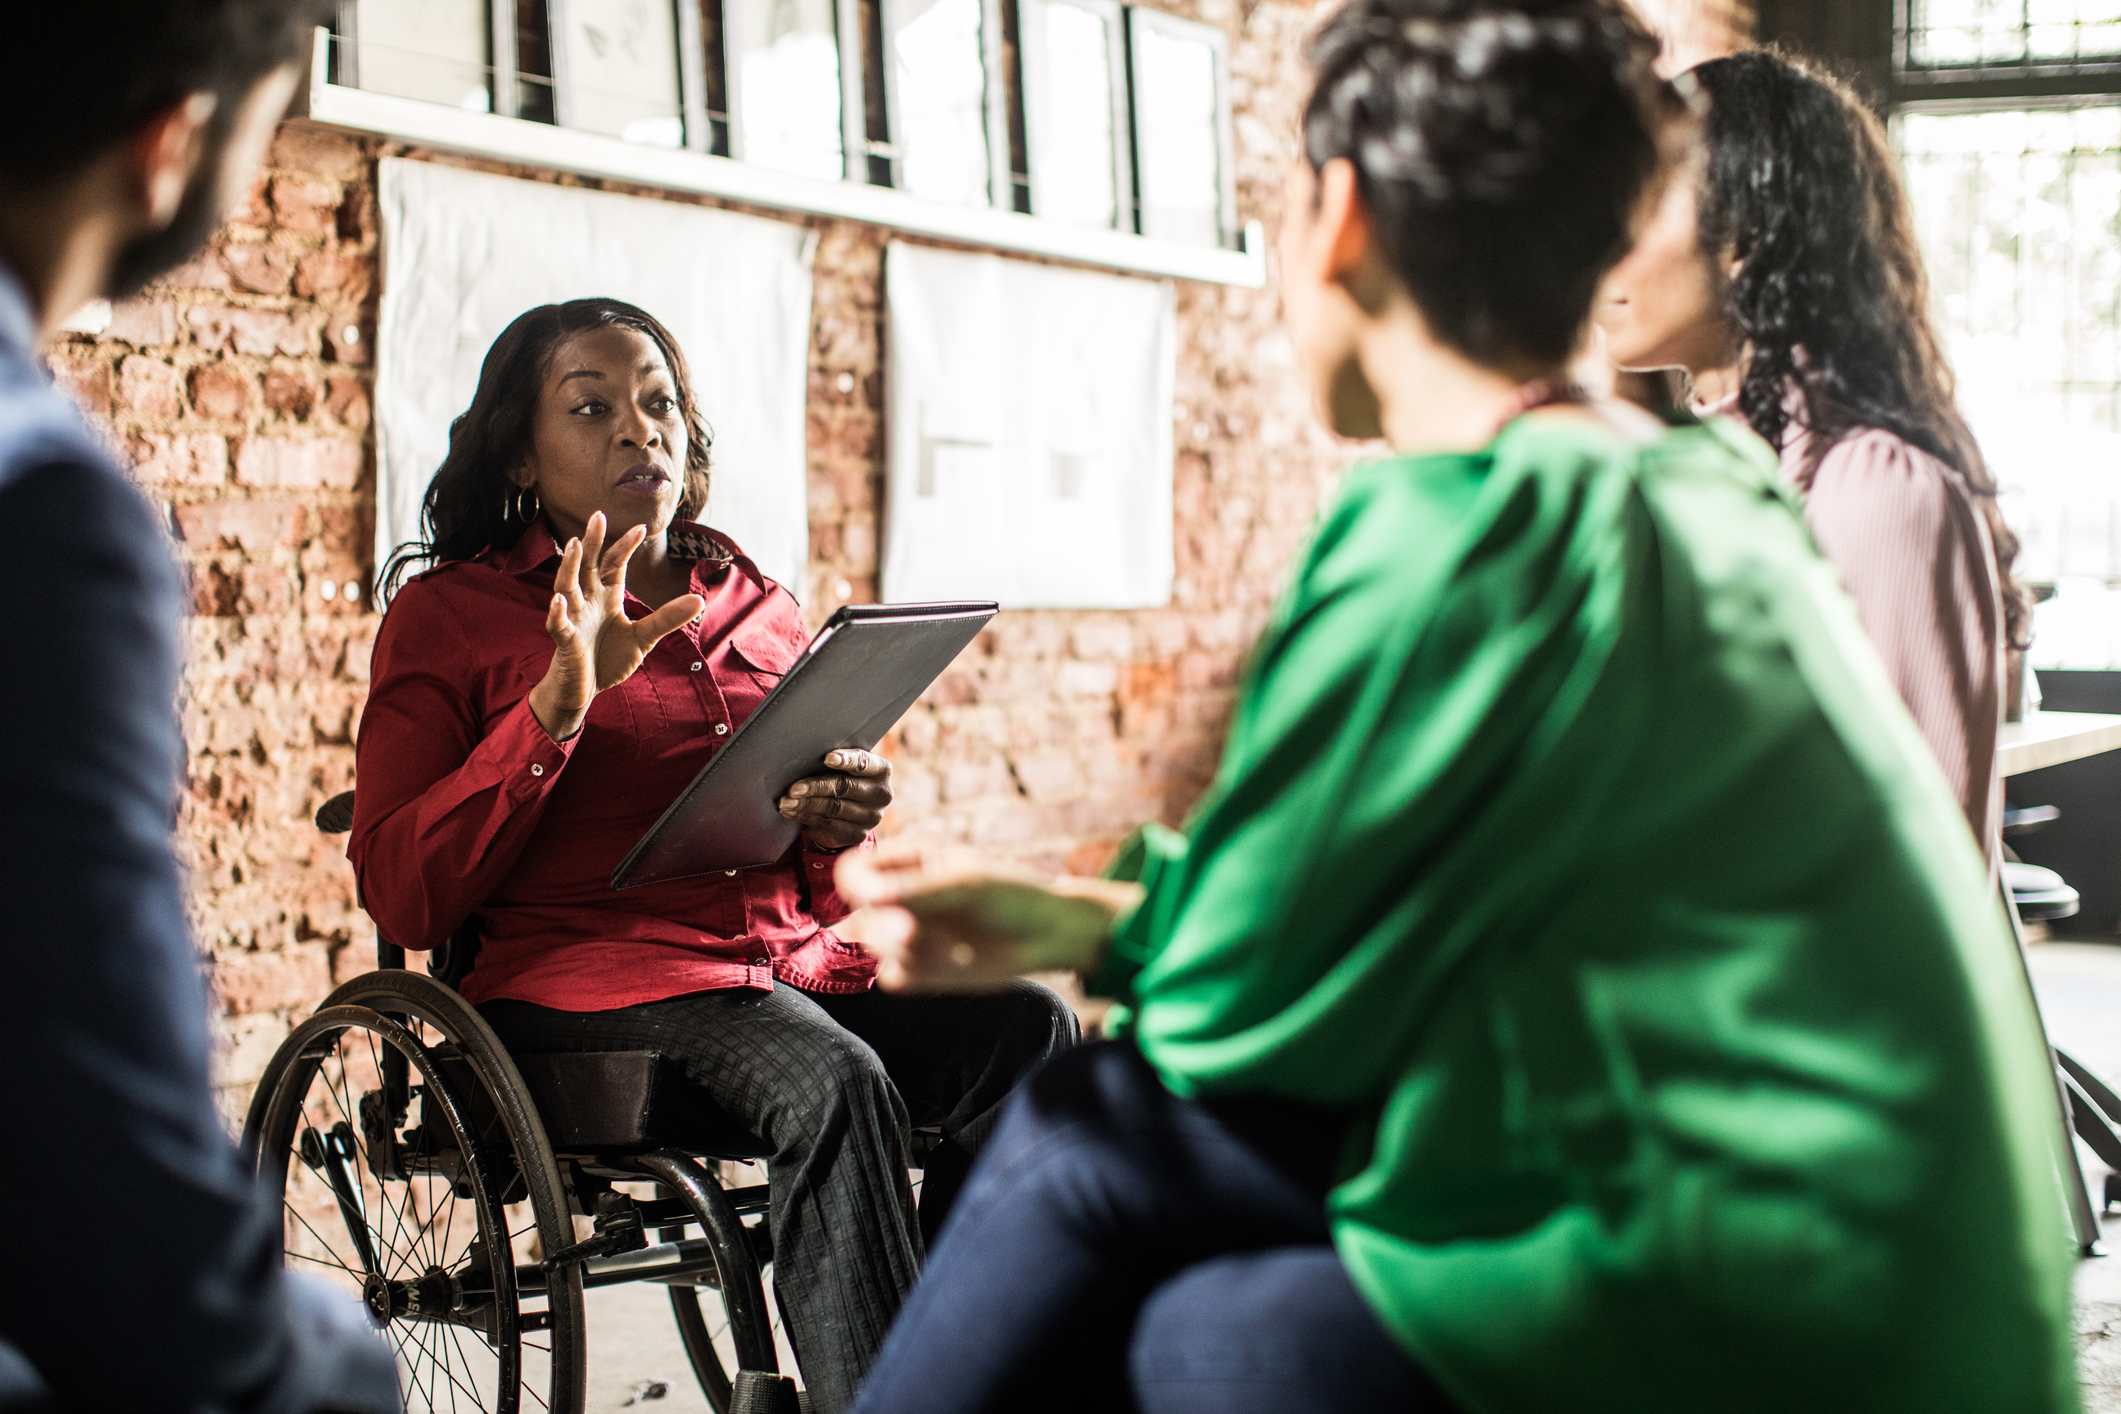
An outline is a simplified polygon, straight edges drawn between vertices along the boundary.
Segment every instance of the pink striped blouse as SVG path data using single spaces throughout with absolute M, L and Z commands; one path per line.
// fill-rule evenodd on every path
M 1888 431 L 1862 427 L 1842 434 L 1813 461 L 1811 432 L 1793 425 L 1781 450 L 1782 469 L 1804 498 L 1805 517 L 1823 554 L 1835 565 L 1896 687 L 1954 790 L 1993 870 L 1998 856 L 2002 791 L 1996 769 L 2003 700 L 2003 626 L 1997 562 L 1988 524 L 1961 473 Z M 1701 411 L 1735 412 L 1735 398 Z

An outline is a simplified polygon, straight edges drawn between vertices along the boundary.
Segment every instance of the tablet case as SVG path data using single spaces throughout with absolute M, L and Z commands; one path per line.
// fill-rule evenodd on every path
M 799 826 L 779 814 L 778 801 L 794 781 L 826 773 L 822 758 L 836 748 L 871 750 L 997 612 L 995 603 L 845 606 L 835 614 L 768 696 L 620 862 L 611 880 L 614 890 L 775 863 L 795 844 Z

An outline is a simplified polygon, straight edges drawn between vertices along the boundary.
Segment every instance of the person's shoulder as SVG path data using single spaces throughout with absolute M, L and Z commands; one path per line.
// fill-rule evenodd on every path
M 499 571 L 479 558 L 443 561 L 408 577 L 391 592 L 384 608 L 381 636 L 402 642 L 408 634 L 457 645 L 464 640 L 463 621 L 474 605 L 487 596 L 501 578 Z
M 15 456 L 0 465 L 0 558 L 16 566 L 37 565 L 39 578 L 48 584 L 82 576 L 114 574 L 172 592 L 175 582 L 165 521 L 138 487 L 100 449 L 48 445 L 36 456 Z
M 1971 499 L 1963 475 L 1947 462 L 1888 429 L 1862 425 L 1838 436 L 1820 455 L 1809 473 L 1806 494 L 1807 518 L 1817 527 L 1831 527 L 1845 522 L 1874 530 L 1894 528 L 1915 535 L 1929 534 L 1948 518 L 1955 504 Z

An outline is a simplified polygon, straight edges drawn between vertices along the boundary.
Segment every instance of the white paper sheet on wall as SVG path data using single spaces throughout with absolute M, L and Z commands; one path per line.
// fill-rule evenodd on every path
M 507 323 L 534 305 L 593 295 L 611 295 L 644 308 L 670 327 L 690 365 L 694 390 L 716 440 L 708 522 L 730 536 L 770 575 L 800 595 L 808 552 L 805 419 L 814 237 L 802 227 L 698 207 L 555 186 L 403 159 L 384 159 L 379 178 L 385 273 L 379 320 L 376 410 L 378 449 L 377 566 L 398 544 L 417 537 L 421 497 L 447 449 L 448 424 L 469 405 L 484 354 Z
M 1172 589 L 1172 451 L 1175 301 L 1170 285 L 893 243 L 887 250 L 889 458 L 881 587 L 892 601 L 986 597 L 1019 608 L 1140 608 L 1167 605 Z

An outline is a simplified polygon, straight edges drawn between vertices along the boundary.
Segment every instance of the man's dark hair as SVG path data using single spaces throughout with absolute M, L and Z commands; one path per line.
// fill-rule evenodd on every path
M 1626 248 L 1638 204 L 1659 163 L 1658 135 L 1668 91 L 1653 72 L 1657 41 L 1617 0 L 1350 0 L 1323 25 L 1311 45 L 1316 85 L 1303 113 L 1303 151 L 1314 168 L 1340 157 L 1350 160 L 1381 251 L 1439 340 L 1485 365 L 1554 365 L 1576 348 L 1600 279 Z
M 30 184 L 50 180 L 96 159 L 148 118 L 194 92 L 208 92 L 232 104 L 269 73 L 308 54 L 314 28 L 330 18 L 333 0 L 56 0 L 12 7 L 0 47 L 0 130 L 9 138 L 0 148 L 0 181 Z

